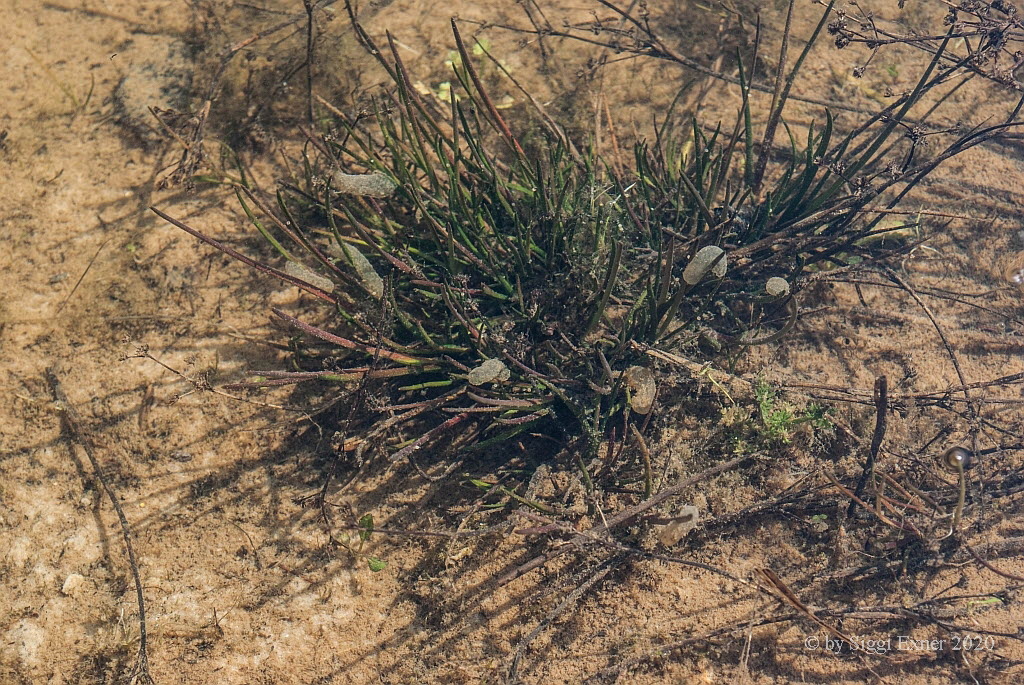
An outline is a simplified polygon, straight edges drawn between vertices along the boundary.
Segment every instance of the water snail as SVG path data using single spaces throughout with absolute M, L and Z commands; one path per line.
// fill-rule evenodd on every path
M 976 457 L 972 452 L 961 446 L 953 446 L 944 451 L 938 458 L 938 462 L 940 467 L 948 472 L 956 474 L 971 469 L 976 463 Z

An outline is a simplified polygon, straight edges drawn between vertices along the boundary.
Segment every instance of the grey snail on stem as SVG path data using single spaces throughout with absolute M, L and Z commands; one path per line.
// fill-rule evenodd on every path
M 965 472 L 974 466 L 976 459 L 972 452 L 961 446 L 954 446 L 949 448 L 941 454 L 938 461 L 941 468 L 957 475 L 958 485 L 958 495 L 957 504 L 953 514 L 953 530 L 959 529 L 962 517 L 966 494 L 966 479 Z
M 956 474 L 970 469 L 975 465 L 976 459 L 973 453 L 961 446 L 953 446 L 946 450 L 939 456 L 938 460 L 939 466 L 948 472 Z

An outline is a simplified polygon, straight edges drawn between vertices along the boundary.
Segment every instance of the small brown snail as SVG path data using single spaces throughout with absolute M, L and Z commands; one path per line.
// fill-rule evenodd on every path
M 976 464 L 976 458 L 972 452 L 961 446 L 952 446 L 941 454 L 938 459 L 939 466 L 948 472 L 956 474 L 970 469 Z

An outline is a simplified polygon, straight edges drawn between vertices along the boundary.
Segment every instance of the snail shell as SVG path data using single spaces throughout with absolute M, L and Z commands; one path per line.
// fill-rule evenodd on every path
M 1003 277 L 1008 284 L 1024 291 L 1024 252 L 1017 252 L 1009 257 L 1004 263 L 1004 268 Z
M 766 292 L 773 297 L 782 297 L 789 294 L 791 289 L 789 283 L 784 278 L 776 276 L 768 279 L 766 283 Z
M 941 454 L 938 460 L 940 467 L 951 473 L 957 473 L 968 470 L 975 465 L 976 459 L 973 453 L 961 446 L 952 446 Z
M 682 277 L 686 284 L 693 286 L 701 282 L 709 272 L 714 278 L 720 279 L 725 276 L 727 269 L 727 257 L 724 250 L 720 247 L 712 245 L 708 245 L 699 250 L 684 270 Z

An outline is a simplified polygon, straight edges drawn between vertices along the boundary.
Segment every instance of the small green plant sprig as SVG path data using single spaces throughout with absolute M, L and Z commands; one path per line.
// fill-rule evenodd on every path
M 832 409 L 813 401 L 801 406 L 781 397 L 775 388 L 760 376 L 753 385 L 754 396 L 753 406 L 741 403 L 724 407 L 718 424 L 723 430 L 724 442 L 734 454 L 741 455 L 775 450 L 792 444 L 799 431 L 810 440 L 819 441 L 833 433 L 835 426 L 829 417 Z
M 758 409 L 760 424 L 757 431 L 766 443 L 787 444 L 792 441 L 793 431 L 802 424 L 810 424 L 814 429 L 825 430 L 833 427 L 827 416 L 830 409 L 816 403 L 810 403 L 802 409 L 797 409 L 786 403 L 780 401 L 772 387 L 761 378 L 755 385 L 755 398 Z
M 384 570 L 387 566 L 387 562 L 377 557 L 368 554 L 363 551 L 363 547 L 370 539 L 373 534 L 375 527 L 373 518 L 371 514 L 365 514 L 358 519 L 358 532 L 355 540 L 346 543 L 342 540 L 341 544 L 347 548 L 354 557 L 365 561 L 369 570 L 375 573 Z
M 397 460 L 431 444 L 472 452 L 526 439 L 573 448 L 582 467 L 612 432 L 625 440 L 631 424 L 644 423 L 653 406 L 656 383 L 648 350 L 681 346 L 702 334 L 732 348 L 778 340 L 796 321 L 799 277 L 818 264 L 842 265 L 845 255 L 877 260 L 886 253 L 878 241 L 865 241 L 885 215 L 871 209 L 891 209 L 941 161 L 999 132 L 1008 124 L 969 131 L 943 152 L 923 162 L 897 133 L 914 106 L 955 68 L 942 63 L 943 43 L 912 91 L 844 136 L 837 136 L 831 114 L 799 140 L 782 118 L 793 83 L 831 12 L 830 3 L 798 59 L 788 67 L 789 18 L 771 105 L 766 112 L 755 112 L 742 58 L 739 62 L 742 104 L 732 127 L 707 129 L 694 120 L 684 132 L 663 127 L 653 142 L 635 146 L 635 169 L 618 176 L 591 151 L 580 153 L 559 126 L 544 116 L 548 135 L 524 143 L 513 132 L 483 88 L 458 28 L 452 23 L 460 60 L 452 62 L 460 94 L 446 104 L 418 95 L 389 35 L 389 51 L 381 50 L 352 17 L 358 37 L 388 72 L 395 87 L 366 118 L 338 115 L 333 130 L 309 133 L 302 178 L 279 189 L 274 206 L 245 184 L 238 187 L 239 200 L 252 221 L 289 266 L 281 269 L 258 262 L 157 210 L 163 218 L 215 247 L 322 300 L 337 314 L 336 320 L 318 327 L 276 308 L 273 314 L 316 342 L 294 358 L 297 370 L 265 372 L 242 386 L 265 387 L 318 380 L 357 388 L 341 444 L 362 450 L 390 432 L 402 434 L 391 456 Z M 782 437 L 797 418 L 761 406 L 765 429 Z M 361 427 L 352 422 L 368 387 L 377 399 Z M 788 135 L 788 148 L 776 149 L 774 136 L 781 127 Z M 755 141 L 755 114 L 766 121 L 760 142 Z

